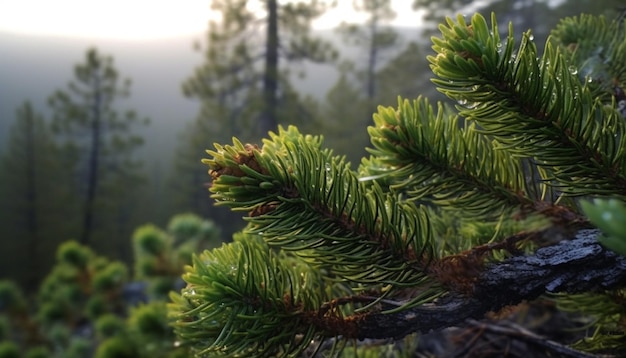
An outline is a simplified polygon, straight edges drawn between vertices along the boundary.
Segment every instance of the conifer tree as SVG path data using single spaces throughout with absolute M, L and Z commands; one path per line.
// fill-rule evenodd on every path
M 363 49 L 364 56 L 358 57 L 365 59 L 364 69 L 359 71 L 358 78 L 364 84 L 365 92 L 365 96 L 368 102 L 368 113 L 375 111 L 377 97 L 380 92 L 377 84 L 379 68 L 384 59 L 384 54 L 398 45 L 400 41 L 398 33 L 390 26 L 384 24 L 395 18 L 396 14 L 391 7 L 391 2 L 388 0 L 363 0 L 358 2 L 354 2 L 354 7 L 357 12 L 364 12 L 368 14 L 368 18 L 364 24 L 344 23 L 339 27 L 339 31 L 343 36 L 347 43 L 357 46 Z M 356 67 L 361 67 L 363 64 L 358 63 Z M 366 118 L 366 123 L 369 123 L 370 118 Z
M 57 90 L 49 99 L 49 103 L 54 112 L 53 126 L 59 138 L 64 144 L 65 167 L 73 174 L 73 184 L 81 201 L 80 206 L 81 227 L 79 237 L 82 244 L 90 246 L 95 230 L 112 229 L 115 236 L 121 234 L 115 229 L 127 218 L 121 217 L 104 218 L 104 214 L 128 216 L 124 211 L 132 201 L 141 181 L 141 163 L 134 158 L 135 152 L 144 141 L 136 132 L 138 127 L 148 124 L 148 120 L 140 118 L 133 110 L 120 110 L 117 103 L 130 95 L 130 79 L 122 79 L 114 66 L 112 57 L 101 55 L 94 47 L 86 51 L 85 62 L 75 66 L 74 77 L 65 90 Z M 129 231 L 135 223 L 125 223 Z M 108 220 L 106 226 L 100 221 L 104 220 Z
M 503 37 L 493 14 L 490 22 L 478 13 L 467 20 L 461 15 L 440 25 L 441 35 L 432 39 L 435 54 L 428 57 L 438 90 L 457 103 L 454 109 L 440 103 L 434 106 L 423 96 L 411 101 L 400 98 L 396 107 L 379 107 L 368 130 L 371 140 L 370 155 L 355 171 L 323 144 L 320 136 L 304 135 L 296 127 L 280 128 L 260 145 L 244 144 L 235 138 L 230 145 L 216 144 L 206 160 L 212 180 L 210 191 L 216 203 L 246 215 L 247 228 L 233 243 L 196 255 L 183 277 L 187 284 L 180 294 L 173 294 L 169 310 L 177 336 L 200 356 L 295 356 L 327 349 L 344 350 L 347 342 L 367 339 L 374 346 L 384 340 L 453 327 L 447 334 L 472 335 L 472 339 L 451 339 L 440 346 L 450 350 L 426 353 L 451 356 L 508 353 L 512 348 L 525 350 L 518 356 L 586 356 L 582 351 L 622 355 L 626 354 L 626 228 L 626 124 L 622 107 L 626 82 L 626 31 L 622 22 L 586 15 L 561 20 L 540 54 L 529 30 L 518 41 L 510 24 Z M 536 334 L 519 324 L 531 326 L 535 312 L 557 318 Z
M 325 137 L 329 146 L 346 155 L 349 160 L 357 162 L 365 153 L 364 149 L 356 144 L 366 142 L 367 134 L 353 129 L 359 126 L 367 116 L 371 116 L 371 112 L 368 111 L 367 100 L 362 90 L 352 79 L 351 73 L 354 69 L 353 63 L 349 61 L 339 65 L 339 75 L 335 84 L 330 88 L 325 97 L 322 108 L 322 114 L 320 118 L 321 125 L 319 127 L 325 129 Z M 352 105 L 345 105 L 349 103 Z
M 50 128 L 41 115 L 37 113 L 30 102 L 26 101 L 16 111 L 16 117 L 8 138 L 8 145 L 0 160 L 0 208 L 0 237 L 4 238 L 2 242 L 2 252 L 6 253 L 2 272 L 21 281 L 30 287 L 52 261 L 45 259 L 45 253 L 59 243 L 59 236 L 70 235 L 68 222 L 63 217 L 63 213 L 68 213 L 67 206 L 69 192 L 60 184 L 63 173 L 58 156 L 59 152 Z M 27 271 L 23 262 L 13 262 L 13 258 L 29 257 Z M 16 276 L 18 272 L 29 277 Z
M 221 0 L 211 2 L 211 9 L 221 16 L 221 21 L 210 21 L 205 44 L 196 44 L 197 50 L 203 54 L 204 61 L 182 85 L 184 95 L 200 101 L 200 111 L 194 122 L 184 131 L 176 173 L 172 184 L 179 196 L 178 208 L 206 215 L 208 210 L 205 203 L 199 201 L 204 191 L 204 173 L 196 166 L 206 147 L 206 138 L 210 137 L 216 140 L 226 140 L 232 136 L 256 140 L 280 123 L 293 123 L 304 124 L 314 117 L 310 99 L 304 98 L 291 86 L 289 65 L 303 61 L 324 62 L 335 58 L 334 51 L 329 44 L 310 34 L 310 22 L 325 11 L 326 5 L 318 0 L 280 3 L 276 0 Z
M 183 91 L 186 96 L 201 99 L 202 105 L 199 118 L 228 136 L 235 135 L 256 138 L 288 120 L 288 114 L 281 111 L 289 100 L 298 99 L 287 96 L 291 91 L 286 69 L 289 63 L 307 60 L 317 62 L 327 61 L 335 56 L 334 51 L 329 44 L 310 34 L 310 24 L 312 20 L 322 14 L 326 6 L 321 1 L 304 1 L 280 3 L 276 0 L 251 0 L 243 1 L 221 0 L 212 2 L 211 9 L 221 14 L 221 22 L 211 21 L 209 25 L 206 48 L 199 48 L 206 60 L 183 85 Z
M 379 93 L 377 97 L 378 102 L 382 105 L 394 105 L 397 101 L 397 96 L 408 98 L 415 93 L 436 95 L 433 87 L 425 73 L 428 68 L 428 63 L 424 57 L 424 47 L 415 42 L 409 42 L 401 53 L 387 62 L 376 74 L 379 89 Z

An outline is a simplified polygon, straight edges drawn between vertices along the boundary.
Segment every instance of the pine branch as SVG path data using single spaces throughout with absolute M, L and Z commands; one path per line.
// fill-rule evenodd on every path
M 626 125 L 615 107 L 616 95 L 610 100 L 595 98 L 593 86 L 577 77 L 570 56 L 560 47 L 549 43 L 541 59 L 529 33 L 524 34 L 520 47 L 516 50 L 510 26 L 508 39 L 501 43 L 494 16 L 491 29 L 479 14 L 468 24 L 460 17 L 441 26 L 442 38 L 433 38 L 437 55 L 429 57 L 441 91 L 457 101 L 463 124 L 440 105 L 436 114 L 426 100 L 399 102 L 398 109 L 380 108 L 373 127 L 368 129 L 374 147 L 359 172 L 367 178 L 359 178 L 342 157 L 334 156 L 330 150 L 322 149 L 320 137 L 301 135 L 295 127 L 281 128 L 259 147 L 234 140 L 232 145 L 216 145 L 203 162 L 209 166 L 212 196 L 218 204 L 246 214 L 247 238 L 196 257 L 184 276 L 188 284 L 170 306 L 177 334 L 200 354 L 218 352 L 229 356 L 299 354 L 314 340 L 357 338 L 393 338 L 466 324 L 491 312 L 551 293 L 595 292 L 602 294 L 621 292 L 626 284 L 626 258 L 604 248 L 600 243 L 607 240 L 578 213 L 575 205 L 565 206 L 561 200 L 550 202 L 548 185 L 569 196 L 608 195 L 626 198 Z M 508 230 L 504 241 L 502 233 L 459 236 L 457 228 L 440 230 L 433 222 L 455 226 L 457 222 L 429 216 L 449 213 L 438 208 L 454 208 L 460 220 L 474 220 L 486 225 L 524 224 L 523 232 Z M 609 228 L 622 224 L 605 213 L 602 207 L 594 211 Z
M 560 49 L 548 42 L 541 58 L 529 32 L 524 34 L 519 48 L 515 51 L 511 26 L 506 39 L 502 44 L 494 15 L 490 29 L 483 16 L 473 15 L 470 25 L 459 15 L 457 24 L 449 18 L 447 26 L 441 25 L 442 38 L 433 38 L 434 48 L 438 55 L 429 57 L 433 71 L 439 78 L 433 80 L 446 95 L 459 102 L 459 114 L 478 123 L 484 133 L 492 136 L 514 155 L 534 159 L 537 164 L 549 170 L 547 179 L 568 195 L 626 195 L 626 129 L 623 118 L 614 106 L 607 106 L 597 98 L 593 98 L 589 86 L 578 79 L 576 65 L 565 60 Z
M 358 338 L 398 338 L 414 332 L 427 332 L 461 324 L 468 319 L 482 319 L 486 313 L 498 310 L 509 305 L 514 305 L 526 300 L 533 300 L 545 293 L 558 292 L 570 293 L 589 292 L 600 292 L 623 286 L 626 281 L 626 258 L 604 248 L 598 243 L 597 238 L 601 233 L 597 230 L 581 230 L 574 236 L 555 245 L 539 249 L 532 255 L 514 257 L 488 266 L 478 279 L 471 297 L 451 294 L 432 303 L 393 314 L 377 314 L 365 315 L 358 320 Z
M 526 179 L 523 159 L 512 157 L 486 136 L 480 134 L 473 123 L 465 123 L 459 128 L 458 116 L 449 114 L 440 103 L 436 113 L 426 98 L 420 97 L 412 102 L 399 99 L 398 110 L 380 107 L 374 116 L 375 126 L 368 129 L 374 148 L 368 150 L 374 155 L 369 161 L 365 161 L 361 169 L 362 180 L 377 180 L 394 190 L 405 192 L 413 200 L 427 201 L 439 207 L 460 209 L 475 219 L 497 218 L 506 212 L 517 211 L 522 207 L 529 207 L 542 198 L 538 195 L 541 184 L 534 185 Z
M 625 30 L 623 22 L 619 19 L 610 22 L 603 16 L 593 16 L 586 13 L 576 17 L 562 19 L 550 35 L 550 41 L 563 49 L 563 54 L 569 62 L 577 64 L 576 72 L 579 78 L 588 84 L 594 97 L 600 97 L 602 102 L 610 105 L 613 99 L 619 103 L 625 99 L 623 90 L 626 79 L 626 39 L 623 35 Z
M 341 157 L 333 156 L 331 151 L 321 149 L 321 138 L 301 135 L 293 126 L 284 131 L 281 127 L 278 134 L 271 133 L 271 140 L 265 140 L 262 148 L 242 144 L 236 139 L 233 146 L 216 146 L 216 150 L 207 152 L 214 157 L 204 161 L 209 167 L 214 180 L 210 189 L 218 204 L 227 205 L 238 211 L 247 211 L 248 232 L 260 234 L 269 244 L 291 251 L 323 266 L 327 266 L 342 279 L 361 284 L 403 286 L 429 281 L 424 269 L 434 257 L 428 222 L 425 211 L 411 204 L 403 203 L 393 194 L 385 193 L 376 185 L 369 188 L 360 182 Z

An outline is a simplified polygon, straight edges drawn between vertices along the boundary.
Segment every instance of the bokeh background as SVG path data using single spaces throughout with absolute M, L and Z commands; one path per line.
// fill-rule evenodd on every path
M 136 229 L 147 222 L 163 228 L 175 214 L 190 213 L 216 224 L 225 242 L 244 225 L 239 215 L 213 205 L 206 187 L 209 177 L 201 160 L 214 143 L 229 142 L 234 135 L 246 142 L 257 143 L 278 125 L 296 124 L 303 132 L 325 136 L 325 144 L 357 165 L 368 144 L 366 128 L 377 105 L 395 105 L 398 95 L 411 99 L 421 94 L 444 101 L 431 84 L 427 56 L 432 53 L 430 39 L 446 16 L 497 13 L 502 33 L 511 21 L 517 37 L 530 28 L 540 48 L 557 20 L 585 12 L 615 18 L 625 9 L 621 0 L 533 0 L 297 1 L 252 0 L 176 1 L 1 1 L 0 6 L 0 276 L 18 283 L 27 292 L 34 292 L 54 264 L 56 247 L 68 240 L 76 240 L 101 255 L 134 265 L 131 237 Z

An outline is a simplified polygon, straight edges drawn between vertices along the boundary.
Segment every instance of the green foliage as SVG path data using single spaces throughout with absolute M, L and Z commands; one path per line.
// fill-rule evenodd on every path
M 163 352 L 167 352 L 173 350 L 175 337 L 172 329 L 168 324 L 166 304 L 162 301 L 156 301 L 145 305 L 141 305 L 132 309 L 127 323 L 129 332 L 134 338 L 136 345 L 142 356 L 149 357 L 160 355 L 164 356 Z
M 428 307 L 441 297 L 462 294 L 471 296 L 485 265 L 553 243 L 560 236 L 590 226 L 578 211 L 577 198 L 595 196 L 626 197 L 626 153 L 625 121 L 617 106 L 624 83 L 611 73 L 614 86 L 608 88 L 591 72 L 580 78 L 581 60 L 572 50 L 571 40 L 558 43 L 578 21 L 564 19 L 540 56 L 530 32 L 526 32 L 517 46 L 511 28 L 503 40 L 493 15 L 490 24 L 478 13 L 467 22 L 462 16 L 440 25 L 441 37 L 432 39 L 436 54 L 428 57 L 438 90 L 456 102 L 456 113 L 440 103 L 435 110 L 423 96 L 411 102 L 399 99 L 397 108 L 380 107 L 368 132 L 372 141 L 371 156 L 363 160 L 357 172 L 350 169 L 344 158 L 323 147 L 321 137 L 301 134 L 295 127 L 280 128 L 259 147 L 234 138 L 232 145 L 215 144 L 204 163 L 209 166 L 211 196 L 218 204 L 246 214 L 247 227 L 234 243 L 197 255 L 183 276 L 188 286 L 173 296 L 169 309 L 177 335 L 199 355 L 251 356 L 294 355 L 329 338 L 336 338 L 335 350 L 346 346 L 338 341 L 361 337 L 359 327 L 371 315 L 403 312 L 409 308 Z M 594 300 L 570 294 L 556 302 L 564 309 L 575 306 L 596 330 L 624 331 L 623 289 L 598 293 L 602 308 L 594 310 Z M 615 23 L 611 37 L 606 54 L 619 59 L 626 51 L 623 27 Z M 591 351 L 605 349 L 623 353 L 624 344 L 591 337 L 590 343 L 576 346 Z M 603 26 L 600 17 L 581 26 Z
M 47 358 L 51 356 L 51 353 L 48 348 L 41 346 L 37 347 L 35 347 L 30 349 L 26 351 L 25 356 L 25 358 Z
M 220 241 L 220 231 L 210 220 L 205 220 L 194 214 L 181 214 L 173 217 L 169 222 L 167 232 L 151 224 L 142 226 L 135 230 L 132 238 L 135 254 L 135 275 L 137 279 L 149 281 L 148 295 L 158 299 L 163 299 L 167 297 L 170 291 L 174 289 L 183 271 L 183 266 L 191 263 L 191 254 L 207 248 L 216 247 Z
M 68 241 L 59 246 L 56 253 L 57 262 L 41 285 L 33 308 L 14 282 L 4 280 L 0 282 L 0 341 L 15 341 L 14 345 L 6 344 L 8 354 L 17 350 L 18 356 L 47 357 L 154 357 L 171 358 L 188 356 L 188 347 L 178 345 L 172 328 L 169 324 L 165 298 L 170 291 L 176 287 L 185 264 L 191 263 L 191 252 L 215 246 L 219 243 L 219 230 L 214 223 L 191 214 L 182 214 L 172 218 L 166 232 L 151 224 L 138 228 L 133 239 L 136 259 L 154 258 L 159 264 L 148 271 L 135 273 L 141 281 L 129 285 L 128 269 L 122 262 L 109 260 L 75 241 Z M 136 288 L 144 282 L 148 283 L 146 291 L 136 292 Z M 151 300 L 145 303 L 139 301 Z
M 581 325 L 580 330 L 585 329 L 590 332 L 586 337 L 574 343 L 574 347 L 586 351 L 622 351 L 626 335 L 625 326 L 626 308 L 623 303 L 626 298 L 626 290 L 622 289 L 604 294 L 598 294 L 588 293 L 572 295 L 556 295 L 556 301 L 558 308 L 567 313 L 576 321 Z
M 626 226 L 623 225 L 626 221 L 626 206 L 622 201 L 615 199 L 596 199 L 592 202 L 586 201 L 581 202 L 582 209 L 594 225 L 601 229 L 605 235 L 599 238 L 600 242 L 605 246 L 618 253 L 626 256 Z
M 59 149 L 54 140 L 54 136 L 45 119 L 38 113 L 31 102 L 27 101 L 17 108 L 14 122 L 10 129 L 7 145 L 0 158 L 0 225 L 2 229 L 2 237 L 7 239 L 0 242 L 0 251 L 6 254 L 0 262 L 0 270 L 5 277 L 10 277 L 28 285 L 28 289 L 34 289 L 37 279 L 45 274 L 45 270 L 52 264 L 53 258 L 45 254 L 55 249 L 59 242 L 59 237 L 66 237 L 72 234 L 71 229 L 75 223 L 71 218 L 71 197 L 69 188 L 63 185 L 64 173 Z M 22 258 L 26 256 L 30 258 L 25 263 Z
M 8 318 L 6 315 L 2 315 L 1 317 L 0 315 L 0 341 L 9 339 L 8 338 L 8 333 L 10 329 L 10 323 Z
M 128 317 L 124 322 L 118 316 L 104 316 L 99 319 L 96 326 L 98 334 L 102 339 L 94 357 L 102 358 L 125 357 L 176 357 L 186 353 L 186 348 L 175 346 L 175 337 L 172 329 L 168 324 L 166 305 L 164 301 L 155 301 L 132 308 Z
M 92 340 L 85 337 L 73 337 L 72 332 L 77 329 L 85 329 L 84 325 L 98 321 L 98 317 L 124 313 L 124 301 L 122 295 L 122 288 L 129 281 L 126 266 L 120 262 L 110 261 L 103 257 L 97 255 L 87 247 L 81 245 L 74 241 L 68 241 L 60 246 L 57 251 L 57 263 L 43 282 L 40 288 L 38 296 L 39 306 L 37 317 L 42 329 L 45 339 L 53 347 L 56 354 L 61 354 L 66 357 L 83 357 L 92 355 L 94 345 Z
M 69 345 L 63 355 L 68 358 L 80 358 L 89 356 L 92 354 L 93 348 L 91 340 L 87 338 L 80 337 L 74 338 L 70 341 Z
M 124 358 L 133 358 L 138 357 L 137 351 L 135 346 L 127 338 L 121 337 L 114 337 L 103 342 L 98 348 L 95 354 L 95 358 L 111 358 L 115 357 Z
M 133 237 L 133 241 L 135 245 L 135 251 L 142 255 L 142 254 L 156 256 L 162 253 L 166 248 L 166 242 L 168 239 L 165 232 L 153 225 L 146 225 L 137 229 Z M 137 270 L 140 278 L 143 271 Z
M 416 334 L 405 336 L 403 339 L 393 343 L 375 341 L 367 342 L 364 344 L 357 344 L 357 342 L 347 343 L 345 348 L 341 352 L 339 357 L 346 358 L 356 357 L 363 358 L 411 358 L 417 356 L 416 350 L 418 347 L 419 338 Z
M 459 102 L 459 115 L 474 121 L 481 127 L 481 133 L 493 136 L 512 155 L 524 158 L 533 158 L 545 172 L 541 174 L 544 180 L 568 195 L 622 195 L 626 192 L 624 168 L 625 160 L 623 140 L 624 120 L 614 106 L 604 106 L 600 99 L 593 97 L 590 88 L 576 77 L 577 67 L 567 62 L 559 48 L 548 42 L 540 59 L 535 45 L 531 40 L 530 32 L 525 33 L 517 51 L 511 28 L 506 39 L 501 42 L 494 16 L 490 28 L 481 16 L 473 16 L 470 27 L 461 16 L 457 19 L 458 23 L 448 20 L 448 25 L 440 27 L 445 40 L 433 38 L 434 48 L 438 55 L 429 57 L 433 71 L 439 78 L 434 80 L 442 92 Z
M 317 337 L 312 321 L 311 312 L 328 298 L 323 278 L 318 272 L 307 267 L 305 263 L 294 260 L 288 261 L 280 260 L 270 248 L 253 237 L 242 237 L 236 242 L 224 245 L 220 248 L 194 256 L 194 267 L 189 267 L 183 278 L 190 284 L 180 294 L 172 294 L 172 302 L 169 307 L 170 315 L 177 319 L 175 330 L 178 336 L 194 347 L 197 355 L 221 353 L 227 356 L 289 354 L 296 355 L 309 345 L 310 341 Z M 303 335 L 296 340 L 293 333 Z
M 15 343 L 8 341 L 2 341 L 4 342 L 0 342 L 0 357 L 3 358 L 20 358 L 21 356 L 19 349 L 19 348 Z
M 104 340 L 116 336 L 121 336 L 124 334 L 125 330 L 124 320 L 117 315 L 111 314 L 104 314 L 99 317 L 95 323 L 95 329 L 96 335 L 100 340 Z
M 0 312 L 6 314 L 15 313 L 19 313 L 26 308 L 26 302 L 22 292 L 19 288 L 14 282 L 6 280 L 0 280 Z
M 80 270 L 85 269 L 93 257 L 94 256 L 91 250 L 87 247 L 81 245 L 75 241 L 69 241 L 64 243 L 58 248 L 56 257 L 59 264 L 69 267 L 73 267 Z
M 423 264 L 421 255 L 432 250 L 428 240 L 427 218 L 424 211 L 417 207 L 400 203 L 396 194 L 384 193 L 377 184 L 369 187 L 352 172 L 341 157 L 334 156 L 330 150 L 321 150 L 321 138 L 301 135 L 294 126 L 286 130 L 280 129 L 278 134 L 271 134 L 271 140 L 266 140 L 262 152 L 235 140 L 233 147 L 216 145 L 217 151 L 208 151 L 215 158 L 203 161 L 210 166 L 214 179 L 211 189 L 218 205 L 226 205 L 237 211 L 248 211 L 249 232 L 262 234 L 269 244 L 295 251 L 320 265 L 330 265 L 334 275 L 360 283 L 376 283 L 402 286 L 426 279 L 420 268 Z

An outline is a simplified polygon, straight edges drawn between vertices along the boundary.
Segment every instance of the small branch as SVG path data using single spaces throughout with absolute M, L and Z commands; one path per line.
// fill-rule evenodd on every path
M 469 324 L 475 327 L 479 328 L 483 331 L 502 336 L 506 336 L 521 341 L 523 341 L 531 345 L 542 348 L 547 352 L 552 352 L 558 354 L 559 357 L 568 358 L 598 358 L 597 355 L 590 354 L 573 349 L 534 333 L 516 324 L 508 323 L 505 325 L 493 324 L 486 322 L 480 322 L 473 320 L 469 320 Z
M 482 319 L 487 312 L 498 310 L 506 306 L 517 304 L 525 300 L 534 300 L 544 293 L 553 292 L 575 293 L 600 291 L 626 286 L 626 258 L 604 248 L 598 243 L 597 238 L 601 233 L 595 230 L 580 230 L 571 240 L 564 240 L 554 245 L 538 249 L 534 254 L 527 256 L 517 256 L 488 266 L 477 281 L 471 297 L 452 293 L 432 303 L 397 313 L 390 314 L 376 313 L 354 317 L 357 322 L 358 332 L 356 338 L 399 338 L 415 332 L 424 333 L 464 323 L 467 319 Z

